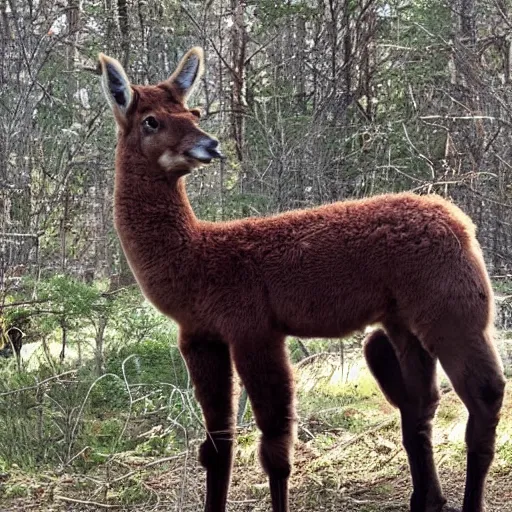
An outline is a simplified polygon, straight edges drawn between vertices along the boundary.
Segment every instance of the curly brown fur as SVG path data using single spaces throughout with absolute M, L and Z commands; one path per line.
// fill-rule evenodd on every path
M 318 337 L 341 337 L 370 324 L 380 323 L 384 329 L 369 338 L 365 351 L 370 366 L 387 397 L 400 409 L 405 447 L 409 458 L 414 487 L 411 503 L 412 512 L 439 512 L 444 503 L 432 456 L 431 423 L 439 399 L 434 369 L 438 358 L 469 411 L 467 484 L 463 512 L 483 512 L 484 481 L 494 452 L 494 437 L 503 395 L 504 381 L 500 362 L 492 343 L 493 295 L 472 221 L 454 205 L 439 197 L 402 193 L 337 203 L 308 210 L 294 211 L 272 217 L 217 223 L 203 222 L 195 217 L 185 192 L 184 174 L 220 155 L 217 140 L 199 129 L 197 111 L 189 109 L 185 101 L 201 73 L 202 51 L 192 48 L 170 79 L 156 86 L 131 86 L 118 61 L 100 55 L 105 90 L 118 125 L 115 186 L 115 225 L 132 270 L 146 297 L 161 311 L 180 325 L 180 346 L 202 407 L 208 434 L 199 458 L 207 470 L 206 512 L 224 512 L 232 463 L 234 427 L 233 364 L 249 393 L 257 423 L 262 432 L 261 461 L 269 477 L 274 512 L 288 511 L 288 476 L 291 469 L 295 419 L 293 378 L 285 347 L 285 336 Z

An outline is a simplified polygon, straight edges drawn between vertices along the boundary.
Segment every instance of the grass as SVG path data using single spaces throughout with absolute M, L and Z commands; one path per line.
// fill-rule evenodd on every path
M 97 510 L 99 506 L 88 502 L 117 505 L 123 510 L 134 506 L 139 510 L 199 510 L 204 496 L 204 472 L 197 464 L 197 448 L 202 439 L 196 426 L 181 425 L 186 434 L 174 425 L 177 417 L 158 416 L 153 408 L 149 417 L 137 414 L 130 420 L 118 412 L 99 420 L 87 421 L 83 433 L 92 446 L 77 457 L 76 463 L 56 471 L 56 467 L 37 468 L 34 464 L 21 469 L 15 465 L 2 469 L 10 474 L 0 482 L 0 510 L 10 511 L 32 508 L 43 511 L 67 510 L 76 505 L 81 510 Z M 385 400 L 365 368 L 361 366 L 356 380 L 340 385 L 332 378 L 319 379 L 315 385 L 310 383 L 311 367 L 305 373 L 297 373 L 299 422 L 294 468 L 291 480 L 291 508 L 295 511 L 380 511 L 384 510 L 408 511 L 410 483 L 406 457 L 401 445 L 400 421 L 397 413 Z M 434 429 L 435 454 L 444 488 L 451 504 L 460 504 L 464 480 L 465 450 L 463 443 L 466 411 L 452 390 L 443 394 Z M 232 511 L 261 511 L 270 509 L 267 479 L 258 462 L 258 431 L 251 421 L 239 431 L 230 497 Z M 512 399 L 508 394 L 498 431 L 496 459 L 490 475 L 488 488 L 489 512 L 512 511 L 509 483 L 512 473 Z M 176 407 L 166 409 L 166 414 L 175 413 Z
M 200 411 L 194 399 L 186 370 L 176 345 L 176 326 L 163 318 L 137 295 L 125 295 L 115 300 L 105 337 L 108 349 L 104 359 L 107 375 L 98 380 L 89 342 L 95 337 L 91 324 L 83 321 L 69 335 L 69 360 L 64 364 L 35 352 L 22 373 L 16 372 L 14 361 L 0 360 L 0 512 L 36 509 L 51 512 L 63 510 L 100 510 L 102 503 L 128 510 L 199 510 L 204 497 L 205 473 L 197 464 L 197 450 L 204 434 Z M 309 340 L 306 347 L 297 339 L 290 340 L 290 353 L 296 369 L 298 426 L 294 471 L 291 481 L 291 508 L 295 511 L 407 511 L 410 486 L 406 455 L 402 448 L 399 415 L 385 400 L 361 358 L 361 335 L 343 341 Z M 450 504 L 460 504 L 464 480 L 465 455 L 464 434 L 467 413 L 441 372 L 443 394 L 434 429 L 435 455 Z M 269 511 L 268 481 L 258 462 L 258 434 L 249 405 L 238 433 L 229 511 Z M 489 512 L 512 512 L 512 492 L 508 483 L 512 477 L 512 399 L 508 395 L 498 432 L 496 457 L 489 479 Z M 46 325 L 50 351 L 60 352 L 59 329 Z M 83 362 L 79 367 L 72 361 L 78 340 L 82 340 Z M 504 356 L 510 353 L 510 333 L 499 333 Z M 499 291 L 508 296 L 509 283 L 503 283 Z M 512 376 L 510 355 L 503 361 Z M 11 389 L 29 388 L 11 395 Z

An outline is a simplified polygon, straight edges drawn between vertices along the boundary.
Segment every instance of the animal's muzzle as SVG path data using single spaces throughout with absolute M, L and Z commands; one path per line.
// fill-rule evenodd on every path
M 212 159 L 223 158 L 224 157 L 220 149 L 218 140 L 209 137 L 205 137 L 200 139 L 194 147 L 186 152 L 185 151 L 185 156 L 193 158 L 203 163 L 209 163 Z

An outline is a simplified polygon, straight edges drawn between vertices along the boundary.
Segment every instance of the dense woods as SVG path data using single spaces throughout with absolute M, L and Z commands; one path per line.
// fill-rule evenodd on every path
M 453 200 L 474 219 L 498 299 L 498 339 L 510 375 L 512 305 L 512 3 L 505 0 L 99 0 L 0 0 L 0 357 L 17 353 L 17 343 L 39 347 L 40 360 L 0 358 L 0 505 L 4 471 L 48 464 L 84 472 L 99 468 L 95 483 L 80 481 L 74 497 L 91 494 L 96 501 L 129 504 L 162 499 L 162 504 L 202 503 L 196 482 L 182 477 L 156 491 L 147 482 L 133 484 L 128 460 L 126 482 L 115 464 L 119 453 L 163 455 L 184 465 L 202 424 L 176 344 L 176 329 L 142 299 L 120 248 L 112 220 L 115 137 L 115 124 L 101 88 L 97 59 L 99 51 L 120 60 L 133 83 L 148 84 L 167 78 L 188 48 L 199 45 L 205 49 L 206 72 L 189 105 L 202 108 L 202 128 L 220 139 L 225 158 L 187 176 L 187 190 L 198 218 L 217 221 L 272 213 L 385 192 L 410 190 L 419 194 L 438 193 Z M 358 367 L 350 349 L 360 351 L 361 335 L 341 342 L 291 340 L 290 349 L 299 377 L 299 391 L 316 389 L 302 405 L 299 437 L 321 451 L 330 443 L 346 445 L 336 437 L 340 431 L 356 433 L 354 467 L 372 473 L 376 459 L 399 472 L 407 461 L 378 436 L 371 456 L 357 452 L 361 428 L 375 432 L 375 421 L 385 414 L 384 429 L 393 424 L 392 412 L 375 399 L 375 387 L 364 378 L 346 392 L 326 390 L 335 374 L 345 385 Z M 238 416 L 243 446 L 254 446 L 254 423 L 243 395 Z M 509 479 L 512 452 L 509 435 L 498 447 L 498 470 Z M 360 413 L 360 399 L 375 401 L 372 414 Z M 329 510 L 330 501 L 311 503 L 310 510 Z M 236 490 L 248 484 L 245 480 L 234 483 Z M 390 438 L 399 445 L 396 428 Z M 254 463 L 254 450 L 244 463 Z M 335 483 L 336 493 L 347 484 Z
M 199 216 L 216 219 L 258 215 L 386 191 L 410 189 L 420 193 L 436 192 L 451 197 L 474 218 L 493 274 L 505 275 L 512 265 L 512 181 L 510 149 L 511 35 L 512 18 L 507 2 L 492 0 L 478 2 L 339 0 L 301 1 L 230 1 L 178 2 L 169 0 L 40 1 L 1 0 L 0 5 L 0 171 L 1 241 L 0 286 L 4 292 L 19 275 L 48 276 L 60 271 L 84 279 L 110 277 L 124 270 L 111 219 L 114 143 L 114 126 L 95 73 L 98 51 L 117 57 L 127 68 L 134 83 L 146 83 L 167 77 L 181 55 L 193 44 L 205 47 L 208 70 L 194 102 L 203 107 L 205 128 L 220 137 L 228 161 L 206 168 L 188 179 L 188 188 Z

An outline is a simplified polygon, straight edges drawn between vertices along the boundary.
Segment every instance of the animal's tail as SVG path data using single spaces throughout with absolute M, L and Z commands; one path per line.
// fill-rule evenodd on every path
M 371 372 L 377 381 L 378 385 L 389 402 L 396 407 L 400 407 L 406 401 L 406 389 L 398 358 L 388 336 L 383 330 L 379 329 L 368 335 L 364 342 L 364 354 L 368 365 Z

